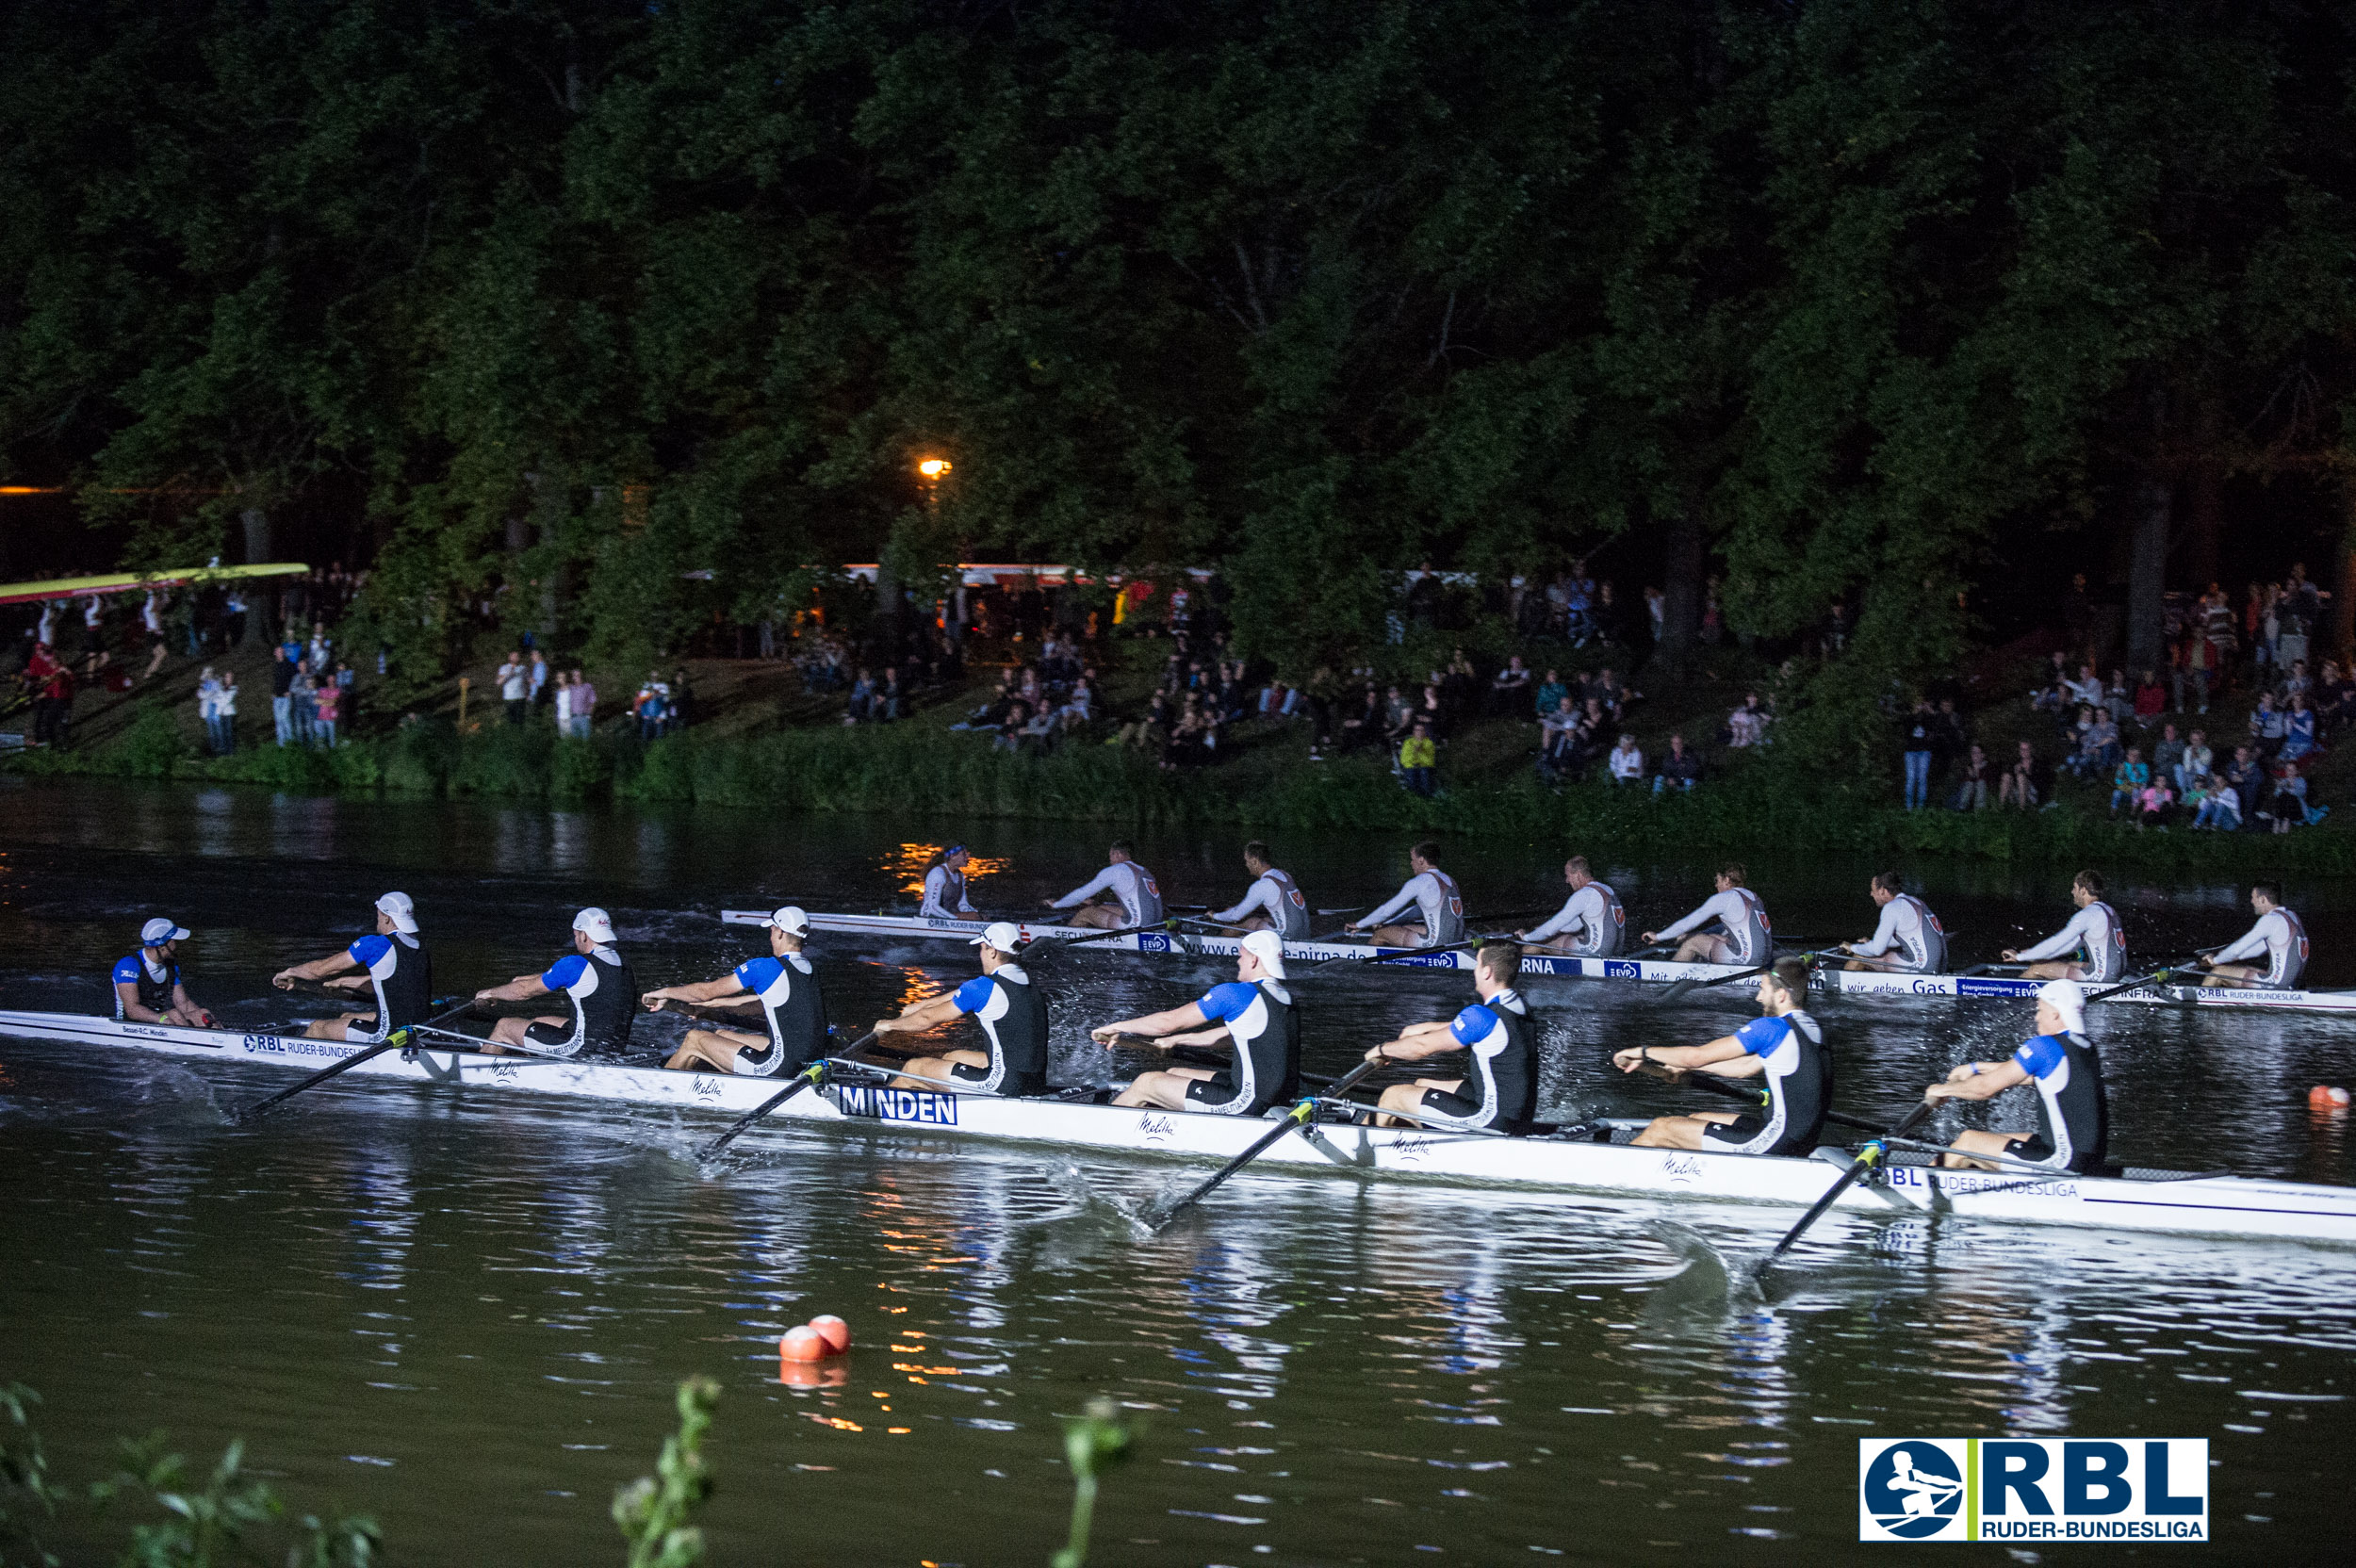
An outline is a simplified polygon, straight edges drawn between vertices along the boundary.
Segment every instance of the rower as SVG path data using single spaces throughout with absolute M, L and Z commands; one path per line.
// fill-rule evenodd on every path
M 1521 941 L 1580 957 L 1608 958 L 1618 955 L 1625 925 L 1625 912 L 1617 894 L 1610 886 L 1593 877 L 1586 858 L 1574 856 L 1563 864 L 1563 879 L 1572 890 L 1560 911 L 1544 924 L 1517 934 Z
M 1135 861 L 1133 846 L 1126 841 L 1116 841 L 1107 848 L 1108 864 L 1094 879 L 1058 899 L 1048 901 L 1047 907 L 1058 910 L 1072 909 L 1068 924 L 1103 929 L 1120 929 L 1162 924 L 1165 918 L 1159 889 L 1149 872 Z M 1103 894 L 1115 902 L 1104 904 L 1090 903 Z
M 1456 881 L 1437 866 L 1437 842 L 1427 841 L 1414 844 L 1408 855 L 1411 876 L 1393 898 L 1373 911 L 1343 927 L 1345 931 L 1369 931 L 1372 945 L 1383 947 L 1432 947 L 1462 944 L 1465 937 L 1463 899 Z M 1389 922 L 1412 906 L 1417 913 L 1395 924 Z
M 608 912 L 593 906 L 577 913 L 572 925 L 573 952 L 559 957 L 544 973 L 521 975 L 502 986 L 477 992 L 476 1002 L 522 1001 L 562 991 L 570 1004 L 571 1017 L 500 1018 L 481 1049 L 495 1055 L 509 1050 L 560 1057 L 620 1055 L 628 1050 L 637 993 L 631 971 L 614 945 L 616 939 Z
M 1310 913 L 1304 898 L 1289 874 L 1274 866 L 1268 845 L 1257 840 L 1246 843 L 1243 850 L 1244 865 L 1254 879 L 1244 897 L 1231 908 L 1207 915 L 1208 922 L 1249 930 L 1272 929 L 1284 940 L 1306 941 L 1310 935 Z
M 1967 1062 L 1924 1090 L 1924 1102 L 1988 1100 L 2011 1086 L 2034 1082 L 2037 1092 L 2039 1131 L 2027 1135 L 1973 1130 L 1961 1132 L 1939 1163 L 1947 1168 L 2002 1169 L 1972 1155 L 1990 1155 L 2060 1171 L 2086 1173 L 2100 1168 L 2107 1149 L 2107 1104 L 2099 1055 L 2086 1035 L 2085 990 L 2076 981 L 2051 980 L 2037 992 L 2036 1035 L 2004 1062 Z
M 2309 942 L 2300 918 L 2283 905 L 2280 886 L 2263 882 L 2252 887 L 2250 902 L 2259 919 L 2245 937 L 2218 951 L 2201 966 L 2208 972 L 2203 986 L 2227 986 L 2238 982 L 2251 988 L 2295 989 L 2309 956 Z M 2266 966 L 2236 961 L 2256 956 L 2262 953 L 2267 956 Z
M 706 1069 L 723 1073 L 763 1077 L 794 1074 L 826 1054 L 827 1023 L 822 992 L 803 950 L 810 926 L 806 912 L 786 905 L 758 923 L 768 929 L 770 956 L 752 957 L 726 974 L 708 981 L 657 988 L 640 998 L 648 1012 L 660 1011 L 665 1002 L 726 1005 L 749 998 L 760 1003 L 767 1026 L 766 1035 L 724 1028 L 691 1028 L 664 1067 L 680 1070 Z
M 2072 881 L 2072 897 L 2079 910 L 2059 933 L 2026 950 L 2005 950 L 2001 956 L 2005 962 L 2027 962 L 2022 978 L 2030 980 L 2065 979 L 2114 983 L 2122 977 L 2125 967 L 2124 933 L 2116 912 L 2102 899 L 2104 881 L 2094 870 L 2082 870 Z M 2078 959 L 2060 956 L 2075 950 L 2083 955 Z
M 1124 1033 L 1151 1037 L 1161 1046 L 1233 1044 L 1233 1064 L 1219 1069 L 1184 1067 L 1141 1072 L 1111 1103 L 1252 1118 L 1300 1094 L 1300 1029 L 1298 1009 L 1286 987 L 1282 939 L 1275 932 L 1263 930 L 1248 934 L 1241 942 L 1235 980 L 1214 987 L 1201 998 L 1183 1006 L 1100 1026 L 1090 1032 L 1093 1038 L 1108 1045 Z
M 933 856 L 925 867 L 921 917 L 948 920 L 978 920 L 979 914 L 969 902 L 965 869 L 970 862 L 970 855 L 962 844 L 953 844 Z
M 1044 1094 L 1047 1089 L 1049 1020 L 1046 998 L 1015 959 L 1022 934 L 1011 923 L 996 922 L 970 943 L 979 948 L 982 974 L 949 991 L 908 1004 L 897 1018 L 876 1021 L 874 1035 L 921 1033 L 970 1013 L 980 1025 L 988 1051 L 961 1049 L 909 1060 L 890 1086 L 936 1090 L 952 1084 L 964 1092 L 1014 1097 Z
M 1696 909 L 1662 931 L 1643 933 L 1646 945 L 1684 938 L 1675 956 L 1675 961 L 1745 966 L 1766 964 L 1772 946 L 1771 923 L 1761 900 L 1746 887 L 1746 870 L 1740 862 L 1727 862 L 1714 874 L 1715 893 Z M 1696 930 L 1714 920 L 1723 927 L 1723 935 Z
M 142 926 L 140 949 L 116 961 L 111 972 L 117 1020 L 185 1027 L 213 1027 L 213 1015 L 193 1003 L 186 991 L 176 956 L 178 944 L 191 934 L 168 918 L 152 918 Z
M 1529 1132 L 1535 1108 L 1538 1072 L 1535 1039 L 1525 1001 L 1513 988 L 1523 952 L 1517 943 L 1499 941 L 1483 944 L 1475 956 L 1474 983 L 1479 999 L 1452 1018 L 1413 1025 L 1366 1052 L 1366 1059 L 1412 1061 L 1458 1051 L 1470 1052 L 1470 1072 L 1452 1080 L 1424 1078 L 1385 1087 L 1378 1102 L 1382 1112 L 1403 1113 L 1409 1124 L 1438 1130 L 1492 1129 L 1521 1136 Z M 1376 1125 L 1399 1125 L 1399 1117 L 1377 1115 Z
M 1937 916 L 1922 900 L 1904 891 L 1900 876 L 1892 871 L 1873 874 L 1868 893 L 1882 911 L 1873 938 L 1841 945 L 1840 951 L 1851 955 L 1846 970 L 1906 973 L 1938 973 L 1946 966 L 1946 936 Z
M 1701 1070 L 1727 1078 L 1764 1075 L 1769 1102 L 1763 1114 L 1711 1111 L 1657 1118 L 1632 1140 L 1636 1146 L 1751 1154 L 1807 1155 L 1814 1150 L 1832 1094 L 1832 1065 L 1817 1023 L 1802 1007 L 1809 978 L 1805 960 L 1786 956 L 1760 976 L 1757 996 L 1763 1014 L 1732 1034 L 1695 1047 L 1628 1048 L 1614 1053 L 1614 1064 L 1628 1072 L 1649 1063 L 1682 1070 Z
M 304 1037 L 362 1043 L 381 1043 L 396 1030 L 425 1021 L 432 1012 L 433 992 L 429 956 L 419 939 L 413 901 L 404 892 L 391 891 L 375 900 L 376 929 L 341 950 L 316 960 L 284 969 L 271 978 L 273 986 L 286 991 L 298 981 L 323 982 L 329 988 L 355 991 L 371 988 L 375 1000 L 374 1011 L 355 1011 L 309 1022 Z M 332 980 L 351 969 L 360 972 Z

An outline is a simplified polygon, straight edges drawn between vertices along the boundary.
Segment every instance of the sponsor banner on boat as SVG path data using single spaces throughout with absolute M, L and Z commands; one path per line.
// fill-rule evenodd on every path
M 2081 1544 L 2204 1542 L 2208 1540 L 2208 1440 L 2190 1438 L 2093 1439 L 1868 1438 L 1859 1440 L 1859 1540 L 1865 1542 L 2006 1541 Z
M 889 1121 L 957 1126 L 957 1095 L 868 1086 L 838 1085 L 831 1090 L 836 1105 L 845 1116 Z

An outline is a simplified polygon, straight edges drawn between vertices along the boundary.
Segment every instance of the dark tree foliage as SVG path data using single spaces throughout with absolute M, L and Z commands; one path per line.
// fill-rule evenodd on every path
M 962 553 L 1129 566 L 1221 564 L 1247 645 L 1296 669 L 1378 638 L 1398 570 L 1426 560 L 1490 574 L 1538 573 L 1631 531 L 1662 562 L 1670 661 L 1690 635 L 1710 570 L 1738 628 L 1789 632 L 1846 599 L 1858 633 L 1814 690 L 1830 734 L 1888 684 L 1948 668 L 1975 632 L 1957 590 L 1990 572 L 2037 572 L 2039 539 L 2057 530 L 2117 530 L 2130 556 L 2129 645 L 2153 647 L 2178 498 L 2230 474 L 2348 470 L 2355 125 L 2349 12 L 2321 0 L 847 0 L 554 4 L 552 0 L 220 0 L 166 7 L 91 0 L 8 8 L 0 68 L 0 465 L 77 481 L 91 511 L 136 511 L 141 561 L 267 540 L 270 516 L 337 508 L 375 552 L 368 614 L 416 673 L 449 657 L 450 605 L 505 581 L 513 610 L 612 653 L 668 645 L 715 613 L 757 614 L 825 564 L 879 556 L 909 574 Z M 928 508 L 909 468 L 927 450 L 954 458 L 956 479 Z

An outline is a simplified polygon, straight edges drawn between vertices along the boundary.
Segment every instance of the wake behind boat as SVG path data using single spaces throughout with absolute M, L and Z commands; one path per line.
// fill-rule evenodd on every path
M 1955 973 L 1922 974 L 1821 967 L 1811 975 L 1811 988 L 1844 995 L 1934 997 L 2020 1002 L 2035 999 L 2040 981 Z M 1014 922 L 1026 942 L 1053 943 L 1085 939 L 1090 950 L 1186 960 L 1234 959 L 1241 951 L 1241 936 L 1192 931 L 1177 921 L 1108 935 L 1104 929 Z M 2356 993 L 2152 984 L 2112 995 L 2109 1002 L 2237 1011 L 2356 1014 Z M 1530 949 L 1521 960 L 1524 978 L 1627 981 L 1652 985 L 1726 980 L 1747 972 L 1742 966 L 1632 958 L 1584 958 Z M 987 923 L 939 917 L 821 912 L 809 916 L 812 931 L 890 941 L 950 939 L 968 943 Z M 1471 972 L 1475 959 L 1470 950 L 1432 951 L 1312 939 L 1284 942 L 1288 961 L 1383 960 L 1383 967 Z M 728 924 L 758 924 L 768 918 L 766 911 L 723 910 L 720 918 Z
M 1626 1135 L 1600 1126 L 1518 1138 L 1319 1121 L 1272 1146 L 1262 1160 L 1299 1172 L 1464 1183 L 1529 1192 L 1567 1191 L 1792 1209 L 1815 1203 L 1850 1163 L 1838 1150 L 1794 1158 L 1652 1149 L 1596 1139 Z M 1845 1213 L 1944 1216 L 2104 1229 L 2356 1247 L 2356 1188 L 2132 1169 L 2118 1176 L 2035 1175 L 1933 1168 L 1897 1160 L 1840 1196 Z M 773 1120 L 1017 1142 L 1203 1163 L 1231 1160 L 1269 1129 L 1269 1120 L 1098 1105 L 1086 1088 L 1036 1098 L 949 1094 L 840 1078 L 777 1109 Z M 775 1081 L 530 1056 L 497 1056 L 426 1047 L 408 1059 L 392 1051 L 352 1067 L 352 1081 L 450 1086 L 519 1096 L 740 1115 L 771 1096 Z M 369 1049 L 329 1039 L 123 1021 L 77 1014 L 0 1011 L 0 1035 L 83 1046 L 86 1054 L 129 1051 L 307 1072 Z

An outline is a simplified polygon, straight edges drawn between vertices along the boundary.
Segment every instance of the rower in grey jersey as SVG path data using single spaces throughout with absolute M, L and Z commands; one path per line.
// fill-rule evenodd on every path
M 1893 871 L 1874 874 L 1868 891 L 1882 912 L 1874 936 L 1862 941 L 1842 944 L 1840 950 L 1852 956 L 1846 969 L 1906 973 L 1934 973 L 1943 972 L 1947 961 L 1947 939 L 1939 919 L 1921 899 L 1903 891 L 1901 879 Z
M 1563 875 L 1572 891 L 1560 911 L 1545 923 L 1518 934 L 1524 942 L 1581 957 L 1612 957 L 1620 953 L 1626 916 L 1617 893 L 1607 884 L 1594 878 L 1584 857 L 1573 857 L 1564 863 Z
M 1715 874 L 1716 892 L 1690 914 L 1661 931 L 1643 934 L 1645 945 L 1683 939 L 1675 957 L 1676 961 L 1746 966 L 1764 965 L 1771 956 L 1772 928 L 1761 900 L 1745 887 L 1746 869 L 1739 862 L 1726 862 Z M 1700 929 L 1714 922 L 1722 928 L 1722 935 Z
M 1268 845 L 1254 840 L 1243 846 L 1244 864 L 1254 879 L 1243 898 L 1232 907 L 1207 916 L 1210 922 L 1234 927 L 1274 930 L 1284 941 L 1306 941 L 1310 936 L 1310 912 L 1303 896 L 1290 875 L 1273 865 Z
M 2085 869 L 2073 879 L 2072 897 L 2079 910 L 2059 933 L 2028 949 L 2003 951 L 2004 961 L 2027 963 L 2021 978 L 2032 980 L 2067 979 L 2105 983 L 2122 979 L 2126 965 L 2123 929 L 2114 909 L 2103 901 L 2104 883 L 2099 873 Z
M 2242 985 L 2253 988 L 2288 989 L 2297 988 L 2309 956 L 2309 941 L 2300 918 L 2283 905 L 2280 886 L 2271 883 L 2253 886 L 2250 902 L 2258 918 L 2250 931 L 2235 942 L 2218 951 L 2202 966 L 2209 971 L 2204 986 Z M 2264 956 L 2264 965 L 2246 961 Z
M 952 844 L 932 858 L 925 869 L 920 915 L 930 920 L 971 921 L 980 918 L 968 897 L 965 871 L 970 861 L 969 853 L 962 844 Z
M 1163 925 L 1165 918 L 1161 895 L 1152 874 L 1135 860 L 1134 847 L 1126 841 L 1116 841 L 1107 848 L 1108 864 L 1094 879 L 1058 899 L 1048 901 L 1047 908 L 1070 911 L 1068 924 L 1101 929 L 1116 929 Z M 1090 903 L 1101 897 L 1108 897 L 1111 903 Z
M 1424 841 L 1409 850 L 1409 864 L 1413 874 L 1391 900 L 1344 928 L 1351 932 L 1370 932 L 1374 945 L 1392 947 L 1431 947 L 1461 944 L 1465 939 L 1463 899 L 1456 882 L 1437 866 L 1438 844 Z

